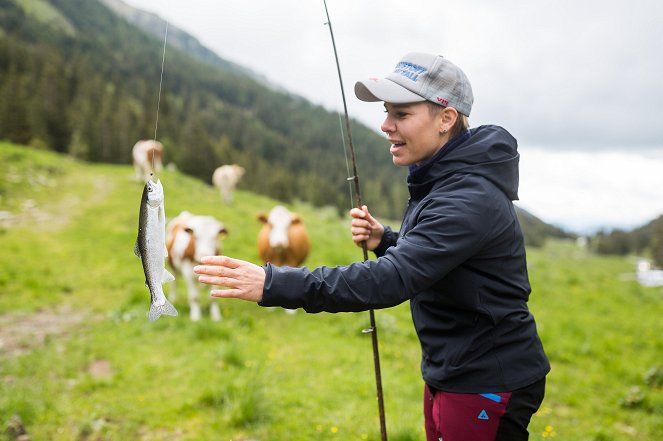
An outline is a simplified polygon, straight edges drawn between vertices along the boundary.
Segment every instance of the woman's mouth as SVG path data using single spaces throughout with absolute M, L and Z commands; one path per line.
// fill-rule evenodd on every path
M 400 150 L 405 146 L 405 143 L 399 140 L 389 140 L 392 144 L 390 148 L 390 152 L 392 155 L 396 153 Z

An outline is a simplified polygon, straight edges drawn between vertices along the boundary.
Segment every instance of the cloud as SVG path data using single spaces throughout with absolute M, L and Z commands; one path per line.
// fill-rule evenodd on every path
M 521 148 L 519 205 L 542 219 L 574 231 L 594 231 L 598 229 L 619 227 L 628 229 L 640 226 L 663 214 L 663 199 L 660 194 L 663 187 L 663 153 L 643 155 L 615 151 L 611 152 L 555 151 L 539 148 Z
M 476 100 L 470 120 L 472 125 L 501 124 L 518 139 L 522 155 L 520 204 L 544 220 L 575 230 L 639 226 L 663 213 L 663 126 L 660 122 L 663 99 L 663 52 L 659 47 L 663 39 L 663 2 L 656 0 L 627 1 L 567 0 L 484 0 L 447 2 L 424 0 L 327 0 L 336 41 L 349 114 L 377 132 L 384 117 L 381 103 L 365 103 L 354 98 L 353 87 L 356 80 L 388 74 L 403 54 L 412 51 L 440 53 L 463 68 L 472 82 Z M 283 0 L 279 2 L 221 2 L 209 0 L 126 0 L 129 4 L 164 16 L 224 58 L 255 70 L 276 84 L 331 110 L 342 111 L 342 102 L 332 46 L 322 1 Z
M 502 123 L 518 132 L 522 140 L 536 145 L 589 150 L 634 148 L 659 149 L 663 138 L 663 127 L 660 123 L 660 104 L 663 99 L 663 86 L 658 78 L 663 68 L 663 52 L 655 47 L 663 38 L 663 28 L 659 25 L 663 16 L 663 8 L 659 2 L 643 2 L 636 8 L 629 2 L 562 2 L 530 2 L 517 8 L 496 9 L 512 2 L 497 2 L 490 16 L 501 23 L 501 32 L 491 38 L 503 48 L 493 47 L 492 54 L 485 54 L 488 64 L 475 60 L 469 62 L 472 69 L 476 69 L 475 83 L 479 93 L 477 111 L 479 118 L 487 121 L 497 116 Z M 484 39 L 475 42 L 474 47 L 483 47 Z M 494 62 L 495 69 L 485 69 Z
M 463 67 L 473 84 L 475 100 L 472 124 L 497 123 L 509 128 L 524 142 L 539 146 L 590 150 L 630 148 L 653 149 L 662 147 L 663 125 L 659 123 L 663 89 L 658 77 L 663 70 L 663 53 L 658 46 L 663 39 L 663 4 L 657 0 L 640 1 L 637 7 L 627 0 L 605 1 L 544 0 L 535 2 L 514 0 L 447 2 L 385 0 L 381 1 L 329 0 L 328 5 L 336 41 L 350 114 L 377 131 L 382 119 L 381 106 L 358 102 L 351 91 L 355 81 L 372 76 L 386 75 L 406 51 L 438 52 Z M 335 110 L 343 109 L 323 1 L 242 2 L 129 0 L 130 4 L 167 16 L 177 26 L 193 34 L 222 57 L 254 69 L 275 83 L 316 103 Z

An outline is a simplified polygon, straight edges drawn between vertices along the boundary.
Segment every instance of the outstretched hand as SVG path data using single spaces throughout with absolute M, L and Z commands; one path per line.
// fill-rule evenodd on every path
M 354 208 L 349 211 L 352 218 L 351 225 L 352 239 L 358 247 L 362 242 L 366 241 L 367 249 L 372 251 L 379 245 L 384 234 L 384 226 L 372 217 L 368 210 L 366 205 L 362 205 L 362 209 Z
M 209 294 L 214 297 L 227 298 L 236 298 L 259 303 L 262 299 L 265 277 L 265 272 L 262 267 L 246 261 L 235 259 L 225 256 L 206 256 L 201 259 L 202 265 L 198 265 L 194 267 L 194 273 L 199 274 L 199 282 L 211 285 L 228 288 L 229 289 L 212 289 Z

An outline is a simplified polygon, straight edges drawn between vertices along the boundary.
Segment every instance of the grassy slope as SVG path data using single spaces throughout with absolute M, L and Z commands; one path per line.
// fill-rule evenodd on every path
M 368 314 L 288 314 L 237 301 L 222 302 L 223 322 L 189 322 L 183 295 L 175 303 L 181 314 L 178 318 L 164 317 L 152 325 L 146 321 L 149 294 L 144 286 L 141 266 L 133 251 L 142 186 L 133 181 L 130 167 L 82 164 L 63 157 L 0 143 L 0 210 L 14 214 L 13 221 L 0 228 L 0 440 L 13 415 L 18 414 L 34 440 L 108 439 L 177 440 L 233 439 L 242 440 L 379 439 L 370 339 L 359 331 L 367 326 Z M 534 294 L 530 303 L 553 364 L 546 401 L 531 423 L 532 439 L 555 437 L 565 440 L 655 440 L 663 431 L 661 377 L 646 377 L 650 368 L 661 367 L 663 352 L 660 291 L 619 279 L 633 268 L 627 259 L 597 258 L 560 242 L 530 252 L 529 257 Z M 389 436 L 391 441 L 423 439 L 418 344 L 412 329 L 407 304 L 377 313 Z M 255 239 L 259 227 L 254 214 L 268 210 L 275 201 L 240 190 L 232 207 L 225 207 L 212 187 L 169 170 L 160 175 L 166 194 L 166 215 L 173 216 L 185 209 L 198 214 L 213 214 L 224 222 L 231 233 L 223 243 L 226 254 L 257 262 Z M 346 264 L 362 255 L 349 241 L 347 220 L 338 219 L 333 212 L 296 204 L 306 220 L 314 244 L 307 266 Z

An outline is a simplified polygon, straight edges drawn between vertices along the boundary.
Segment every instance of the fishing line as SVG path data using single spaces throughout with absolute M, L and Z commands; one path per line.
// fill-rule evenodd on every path
M 156 144 L 157 140 L 157 136 L 159 116 L 160 105 L 162 88 L 165 59 L 168 31 L 169 22 L 166 18 L 165 23 L 164 41 L 163 46 L 161 67 L 160 80 L 159 84 L 157 105 L 156 114 L 154 135 L 153 139 L 153 143 Z M 153 153 L 152 158 L 152 171 L 149 176 L 152 176 L 154 172 L 155 166 L 155 156 Z

